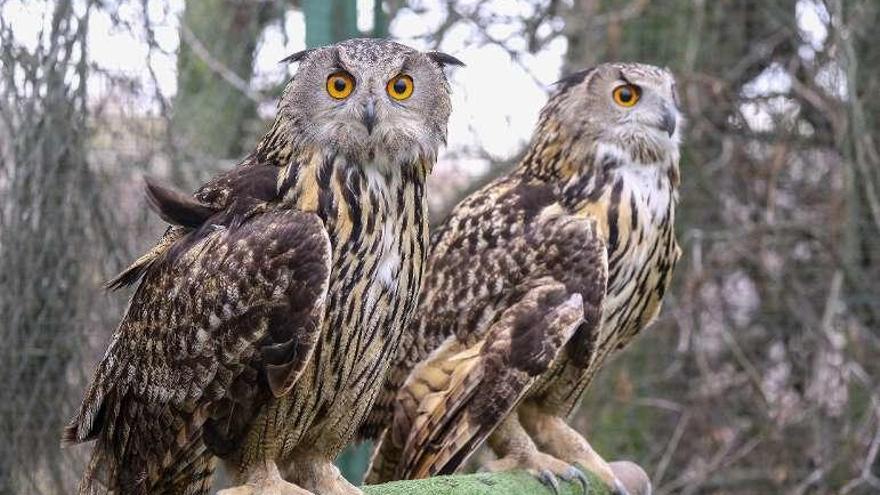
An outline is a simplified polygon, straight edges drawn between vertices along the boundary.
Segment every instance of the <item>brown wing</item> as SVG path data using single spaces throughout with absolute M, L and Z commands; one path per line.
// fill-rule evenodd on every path
M 281 395 L 290 390 L 309 359 L 321 330 L 331 262 L 330 242 L 321 220 L 312 214 L 280 209 L 233 221 L 221 212 L 173 242 L 169 249 L 151 264 L 134 295 L 124 319 L 113 336 L 77 416 L 65 430 L 64 441 L 77 442 L 98 439 L 89 470 L 83 478 L 83 491 L 97 479 L 117 493 L 144 493 L 164 476 L 163 470 L 187 464 L 180 453 L 199 450 L 197 439 L 207 418 L 223 414 L 223 403 L 231 400 L 254 407 L 269 394 Z M 247 407 L 236 411 L 239 426 L 250 413 Z
M 478 344 L 445 360 L 441 366 L 451 370 L 446 390 L 426 394 L 418 406 L 416 418 L 403 453 L 397 476 L 409 479 L 452 473 L 466 460 L 514 407 L 518 404 L 530 387 L 549 366 L 583 319 L 582 297 L 578 294 L 570 295 L 563 284 L 543 278 L 519 301 L 508 308 Z M 420 380 L 422 375 L 436 372 L 429 366 L 417 368 L 411 380 Z

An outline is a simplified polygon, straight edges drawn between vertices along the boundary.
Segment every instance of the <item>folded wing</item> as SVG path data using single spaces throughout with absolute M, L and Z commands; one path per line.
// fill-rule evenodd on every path
M 451 371 L 447 387 L 441 391 L 427 394 L 421 400 L 397 472 L 399 478 L 419 478 L 454 472 L 482 443 L 501 421 L 522 399 L 529 388 L 550 365 L 583 319 L 582 297 L 578 294 L 569 294 L 563 284 L 544 278 L 516 303 L 506 310 L 478 344 L 458 354 L 445 358 L 440 366 Z M 418 380 L 419 373 L 426 373 L 433 364 L 429 362 L 425 366 L 416 369 L 411 380 Z
M 64 441 L 74 443 L 97 439 L 92 461 L 80 488 L 85 491 L 97 480 L 116 493 L 142 493 L 190 461 L 181 455 L 207 455 L 201 445 L 205 423 L 228 425 L 213 434 L 227 442 L 236 440 L 263 399 L 288 393 L 308 362 L 321 331 L 331 259 L 329 238 L 320 219 L 313 214 L 281 209 L 264 209 L 233 221 L 223 210 L 211 215 L 208 206 L 154 187 L 150 199 L 173 221 L 187 222 L 188 232 L 177 237 L 164 252 L 151 261 L 123 319 L 111 340 L 79 412 L 64 432 Z

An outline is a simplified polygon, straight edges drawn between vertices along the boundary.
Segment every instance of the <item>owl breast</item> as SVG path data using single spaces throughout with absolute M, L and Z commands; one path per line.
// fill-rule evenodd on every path
M 409 180 L 401 173 L 382 173 L 382 168 L 367 166 L 361 193 L 371 198 L 369 211 L 360 207 L 362 217 L 352 236 L 334 248 L 342 267 L 332 279 L 330 293 L 341 299 L 338 304 L 330 304 L 326 320 L 327 325 L 316 372 L 319 380 L 316 389 L 327 391 L 317 407 L 316 424 L 309 436 L 316 436 L 316 441 L 327 431 L 335 435 L 340 428 L 346 431 L 341 435 L 346 441 L 371 405 L 380 388 L 384 374 L 396 350 L 403 329 L 413 313 L 419 291 L 428 242 L 424 200 L 421 184 Z M 347 205 L 350 211 L 358 210 L 357 206 Z
M 304 194 L 304 198 L 315 198 L 316 212 L 324 221 L 331 241 L 333 262 L 322 332 L 311 359 L 291 392 L 286 396 L 274 400 L 261 414 L 281 432 L 280 455 L 284 458 L 294 457 L 298 449 L 312 450 L 317 446 L 334 455 L 350 440 L 378 394 L 388 366 L 397 349 L 403 329 L 413 314 L 422 280 L 428 235 L 423 173 L 414 168 L 382 169 L 365 165 L 333 164 L 332 174 L 317 175 L 324 183 L 314 195 Z
M 563 413 L 569 413 L 582 393 L 611 354 L 628 343 L 657 316 L 679 252 L 673 231 L 675 196 L 672 186 L 662 169 L 629 171 L 625 170 L 629 165 L 622 165 L 605 183 L 607 187 L 603 193 L 594 195 L 599 199 L 582 204 L 576 213 L 595 219 L 599 230 L 605 239 L 608 259 L 608 279 L 602 319 L 598 334 L 593 341 L 585 367 L 579 363 L 581 356 L 561 355 L 531 394 L 558 406 Z M 580 349 L 576 344 L 572 349 Z
M 609 234 L 608 250 L 609 277 L 600 336 L 596 349 L 597 367 L 611 351 L 623 347 L 641 330 L 650 324 L 656 317 L 679 255 L 679 250 L 674 234 L 675 194 L 664 167 L 626 164 L 617 171 L 617 182 L 612 190 L 607 217 Z

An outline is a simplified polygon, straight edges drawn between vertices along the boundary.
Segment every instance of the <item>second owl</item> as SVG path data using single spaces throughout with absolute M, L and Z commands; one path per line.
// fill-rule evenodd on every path
M 434 233 L 421 301 L 383 395 L 364 427 L 367 435 L 382 435 L 367 482 L 453 473 L 486 439 L 500 459 L 487 466 L 490 470 L 527 469 L 553 484 L 556 477 L 582 477 L 575 464 L 593 471 L 620 494 L 627 491 L 613 470 L 565 420 L 594 376 L 612 352 L 623 347 L 655 318 L 679 255 L 673 227 L 679 177 L 679 121 L 673 76 L 663 69 L 639 64 L 605 64 L 562 80 L 542 112 L 527 155 L 515 169 L 464 200 Z

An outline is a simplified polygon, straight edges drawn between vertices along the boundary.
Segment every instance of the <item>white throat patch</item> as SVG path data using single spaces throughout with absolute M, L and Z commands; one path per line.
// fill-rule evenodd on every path
M 633 160 L 631 155 L 617 145 L 599 142 L 596 149 L 596 166 L 600 166 L 606 158 L 611 158 L 620 164 L 615 170 L 615 174 L 623 180 L 624 188 L 632 192 L 635 200 L 649 214 L 651 222 L 658 222 L 669 213 L 671 203 L 675 201 L 675 192 L 669 178 L 670 169 L 674 164 L 670 161 L 644 164 Z

